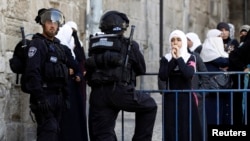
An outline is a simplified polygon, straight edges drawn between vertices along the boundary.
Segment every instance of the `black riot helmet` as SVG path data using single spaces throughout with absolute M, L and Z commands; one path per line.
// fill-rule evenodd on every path
M 53 8 L 47 9 L 43 8 L 39 10 L 38 13 L 37 17 L 35 19 L 36 22 L 42 25 L 44 24 L 46 20 L 49 20 L 53 22 L 57 22 L 59 26 L 62 26 L 65 22 L 64 16 L 62 12 L 57 9 Z
M 109 11 L 107 12 L 101 17 L 99 27 L 100 28 L 102 32 L 110 34 L 111 33 L 120 33 L 121 31 L 125 31 L 129 25 L 129 20 L 126 14 L 116 11 Z

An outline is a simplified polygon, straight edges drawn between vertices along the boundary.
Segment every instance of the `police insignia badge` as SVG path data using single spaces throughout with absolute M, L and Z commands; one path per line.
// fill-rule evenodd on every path
M 32 46 L 31 48 L 30 46 L 28 53 L 28 57 L 30 58 L 34 56 L 37 50 L 37 48 Z

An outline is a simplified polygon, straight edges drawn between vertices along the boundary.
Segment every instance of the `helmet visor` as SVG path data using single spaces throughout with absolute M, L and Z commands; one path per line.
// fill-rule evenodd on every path
M 47 10 L 49 11 L 45 11 L 41 16 L 41 24 L 43 24 L 47 21 L 57 22 L 59 26 L 62 26 L 64 23 L 64 18 L 63 14 L 59 11 L 55 10 Z

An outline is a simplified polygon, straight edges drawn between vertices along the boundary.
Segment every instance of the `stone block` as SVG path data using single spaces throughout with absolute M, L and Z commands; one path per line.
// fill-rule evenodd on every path
M 6 60 L 5 57 L 0 56 L 0 73 L 3 73 L 5 71 L 6 67 L 6 66 L 5 63 L 6 65 L 5 60 Z

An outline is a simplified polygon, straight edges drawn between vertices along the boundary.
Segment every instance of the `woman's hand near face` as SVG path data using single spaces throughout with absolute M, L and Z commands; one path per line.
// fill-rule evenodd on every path
M 176 59 L 176 52 L 177 52 L 175 48 L 173 46 L 171 52 L 171 53 L 174 59 L 175 57 Z
M 180 37 L 174 37 L 171 39 L 172 53 L 171 51 L 173 58 L 175 58 L 176 59 L 180 57 L 180 49 L 182 45 L 182 41 Z
M 180 50 L 178 46 L 177 45 L 173 45 L 172 48 L 172 54 L 173 58 L 177 59 L 178 58 L 180 57 Z

